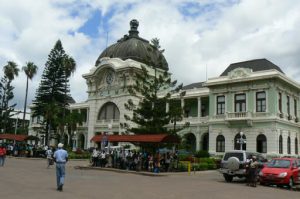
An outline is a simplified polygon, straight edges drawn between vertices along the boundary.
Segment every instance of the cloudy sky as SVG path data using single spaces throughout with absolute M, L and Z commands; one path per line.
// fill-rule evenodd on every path
M 70 82 L 72 96 L 78 102 L 86 100 L 87 96 L 86 92 L 87 88 L 82 74 L 87 73 L 94 65 L 97 58 L 107 45 L 111 45 L 128 32 L 130 19 L 137 19 L 140 24 L 139 28 L 140 36 L 149 40 L 156 37 L 160 39 L 160 44 L 165 51 L 165 55 L 174 78 L 185 85 L 206 80 L 206 67 L 208 78 L 220 75 L 230 63 L 259 58 L 266 58 L 282 68 L 286 75 L 300 82 L 300 1 L 294 0 L 175 0 L 44 0 L 0 0 L 0 64 L 1 68 L 10 60 L 15 61 L 21 69 L 28 61 L 33 61 L 39 68 L 38 75 L 30 82 L 29 103 L 33 100 L 49 53 L 57 40 L 61 40 L 66 51 L 69 55 L 73 56 L 77 63 L 77 69 Z M 13 83 L 15 87 L 15 101 L 21 109 L 24 101 L 26 77 L 22 71 Z M 4 72 L 1 70 L 0 74 L 1 78 Z

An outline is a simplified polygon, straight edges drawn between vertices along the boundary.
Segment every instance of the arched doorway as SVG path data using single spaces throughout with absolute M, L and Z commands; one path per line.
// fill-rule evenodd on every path
M 234 149 L 237 150 L 241 150 L 240 147 L 240 140 L 241 136 L 239 132 L 238 135 L 237 133 L 234 139 Z M 246 150 L 246 142 L 244 142 L 242 146 L 242 150 Z M 246 141 L 246 136 L 243 134 L 242 138 Z
M 184 137 L 184 146 L 187 151 L 196 151 L 196 138 L 194 134 L 192 133 L 187 133 L 189 134 L 185 134 Z
M 209 134 L 208 133 L 204 133 L 202 137 L 202 145 L 201 150 L 208 151 L 209 149 Z
M 262 153 L 267 153 L 267 139 L 265 135 L 263 134 L 261 134 L 257 136 L 256 143 L 256 148 L 257 152 Z
M 82 134 L 80 134 L 78 138 L 78 147 L 82 149 L 84 149 L 85 145 L 85 136 Z

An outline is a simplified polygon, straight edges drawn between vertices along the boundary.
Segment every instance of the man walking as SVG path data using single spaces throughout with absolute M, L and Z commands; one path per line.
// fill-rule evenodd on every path
M 60 143 L 58 145 L 58 150 L 55 151 L 54 156 L 54 160 L 56 163 L 56 171 L 57 185 L 57 189 L 58 191 L 62 191 L 63 189 L 65 174 L 65 165 L 68 160 L 68 155 L 67 151 L 63 149 L 63 145 L 64 144 Z

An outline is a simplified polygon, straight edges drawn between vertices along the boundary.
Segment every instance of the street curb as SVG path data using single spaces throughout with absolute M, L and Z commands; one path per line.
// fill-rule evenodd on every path
M 155 173 L 140 171 L 123 170 L 110 168 L 101 168 L 97 167 L 83 166 L 76 166 L 73 168 L 81 170 L 94 170 L 105 171 L 109 171 L 118 173 L 122 173 L 131 174 L 147 176 L 156 177 L 165 177 L 169 175 L 166 173 Z

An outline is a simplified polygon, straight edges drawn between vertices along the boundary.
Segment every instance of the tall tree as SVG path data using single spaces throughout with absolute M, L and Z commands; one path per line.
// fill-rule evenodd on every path
M 47 112 L 46 107 L 47 104 L 52 104 L 60 110 L 64 109 L 66 101 L 65 99 L 70 99 L 69 91 L 69 80 L 68 80 L 65 68 L 65 60 L 70 58 L 65 52 L 63 48 L 62 44 L 60 40 L 58 40 L 55 45 L 53 49 L 51 50 L 42 75 L 42 79 L 40 83 L 39 87 L 36 92 L 36 96 L 34 101 L 33 114 L 35 116 L 42 115 L 46 121 L 44 130 L 45 132 L 45 138 L 46 144 L 48 144 L 49 138 L 49 132 L 52 130 L 56 131 L 57 123 L 55 122 L 55 118 L 62 117 L 62 111 L 54 112 L 53 114 L 49 114 L 45 118 Z
M 37 72 L 38 68 L 33 62 L 27 62 L 25 67 L 24 65 L 22 69 L 25 73 L 27 78 L 26 79 L 26 89 L 24 105 L 23 120 L 23 129 L 25 129 L 25 119 L 27 103 L 28 89 L 28 82 L 29 78 L 30 80 L 34 77 Z
M 171 118 L 170 112 L 166 112 L 166 105 L 170 100 L 172 90 L 178 90 L 183 86 L 181 85 L 176 87 L 177 81 L 172 81 L 168 72 L 166 71 L 158 75 L 156 69 L 159 66 L 155 66 L 154 70 L 154 76 L 149 75 L 148 70 L 143 66 L 140 73 L 136 73 L 136 79 L 135 84 L 129 87 L 129 93 L 134 96 L 140 98 L 139 104 L 135 104 L 131 99 L 124 105 L 126 109 L 133 112 L 132 117 L 125 115 L 125 119 L 134 123 L 136 127 L 132 127 L 126 123 L 122 126 L 127 129 L 127 130 L 136 134 L 150 134 L 171 133 L 172 131 L 168 130 L 166 126 L 170 123 Z M 153 50 L 159 50 L 159 39 L 153 39 L 152 44 Z M 162 63 L 160 60 L 158 63 Z M 161 53 L 164 51 L 160 51 Z
M 14 96 L 13 91 L 14 87 L 10 84 L 16 76 L 18 76 L 19 69 L 18 68 L 16 63 L 11 61 L 8 61 L 7 66 L 6 64 L 3 68 L 4 73 L 4 77 L 1 78 L 0 87 L 0 129 L 3 129 L 3 131 L 7 131 L 8 127 L 9 119 L 12 116 L 11 113 L 16 105 L 17 104 L 14 104 L 10 105 L 10 101 L 12 100 Z

